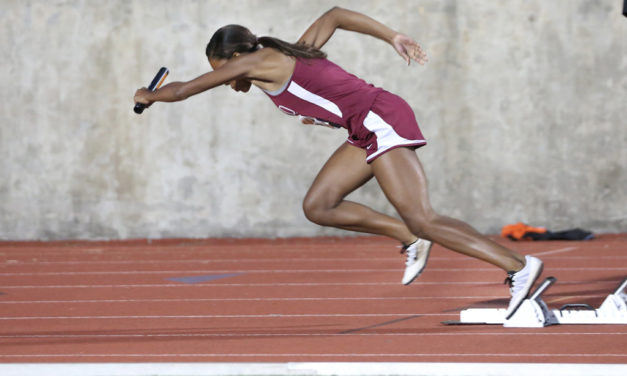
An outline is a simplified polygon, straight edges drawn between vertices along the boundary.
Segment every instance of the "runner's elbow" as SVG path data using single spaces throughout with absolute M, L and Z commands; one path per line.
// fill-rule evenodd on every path
M 331 18 L 337 22 L 338 21 L 342 18 L 342 16 L 346 14 L 347 10 L 338 6 L 334 6 L 326 13 L 328 13 L 330 18 Z

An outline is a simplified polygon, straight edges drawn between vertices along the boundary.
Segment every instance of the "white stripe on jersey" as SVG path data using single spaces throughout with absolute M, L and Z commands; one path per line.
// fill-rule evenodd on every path
M 342 117 L 342 113 L 338 106 L 334 103 L 326 99 L 315 94 L 310 92 L 299 85 L 296 82 L 292 81 L 289 86 L 287 90 L 289 92 L 303 100 L 321 107 L 330 112 L 341 118 Z

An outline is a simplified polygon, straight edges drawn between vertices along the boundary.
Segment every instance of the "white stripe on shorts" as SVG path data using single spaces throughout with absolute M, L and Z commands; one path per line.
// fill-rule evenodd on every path
M 365 127 L 376 135 L 378 148 L 376 152 L 366 157 L 368 162 L 388 150 L 395 147 L 418 145 L 426 142 L 426 140 L 412 140 L 406 139 L 397 134 L 391 125 L 384 121 L 380 116 L 370 110 L 363 122 Z

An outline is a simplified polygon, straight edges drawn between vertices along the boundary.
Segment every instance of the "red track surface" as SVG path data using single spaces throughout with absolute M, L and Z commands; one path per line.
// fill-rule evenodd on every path
M 458 319 L 460 310 L 469 307 L 506 307 L 508 295 L 502 270 L 435 246 L 424 274 L 409 287 L 400 284 L 404 260 L 393 241 L 379 237 L 270 240 L 188 240 L 109 242 L 0 243 L 0 362 L 299 362 L 330 361 L 627 363 L 627 326 L 611 325 L 556 326 L 538 329 L 518 329 L 495 326 L 445 326 L 440 321 Z M 544 296 L 551 308 L 567 303 L 587 303 L 597 307 L 627 274 L 627 235 L 606 235 L 590 242 L 549 242 L 517 243 L 499 239 L 522 253 L 539 255 L 545 263 L 544 276 L 554 275 L 559 280 Z M 218 275 L 224 277 L 191 284 L 169 279 Z

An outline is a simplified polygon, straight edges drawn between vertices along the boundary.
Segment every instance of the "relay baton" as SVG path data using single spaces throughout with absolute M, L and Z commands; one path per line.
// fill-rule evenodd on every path
M 157 89 L 162 85 L 169 73 L 169 71 L 166 67 L 162 67 L 155 76 L 149 86 L 147 90 L 153 91 Z M 134 107 L 134 113 L 141 114 L 146 107 L 146 105 L 140 103 L 136 103 Z

